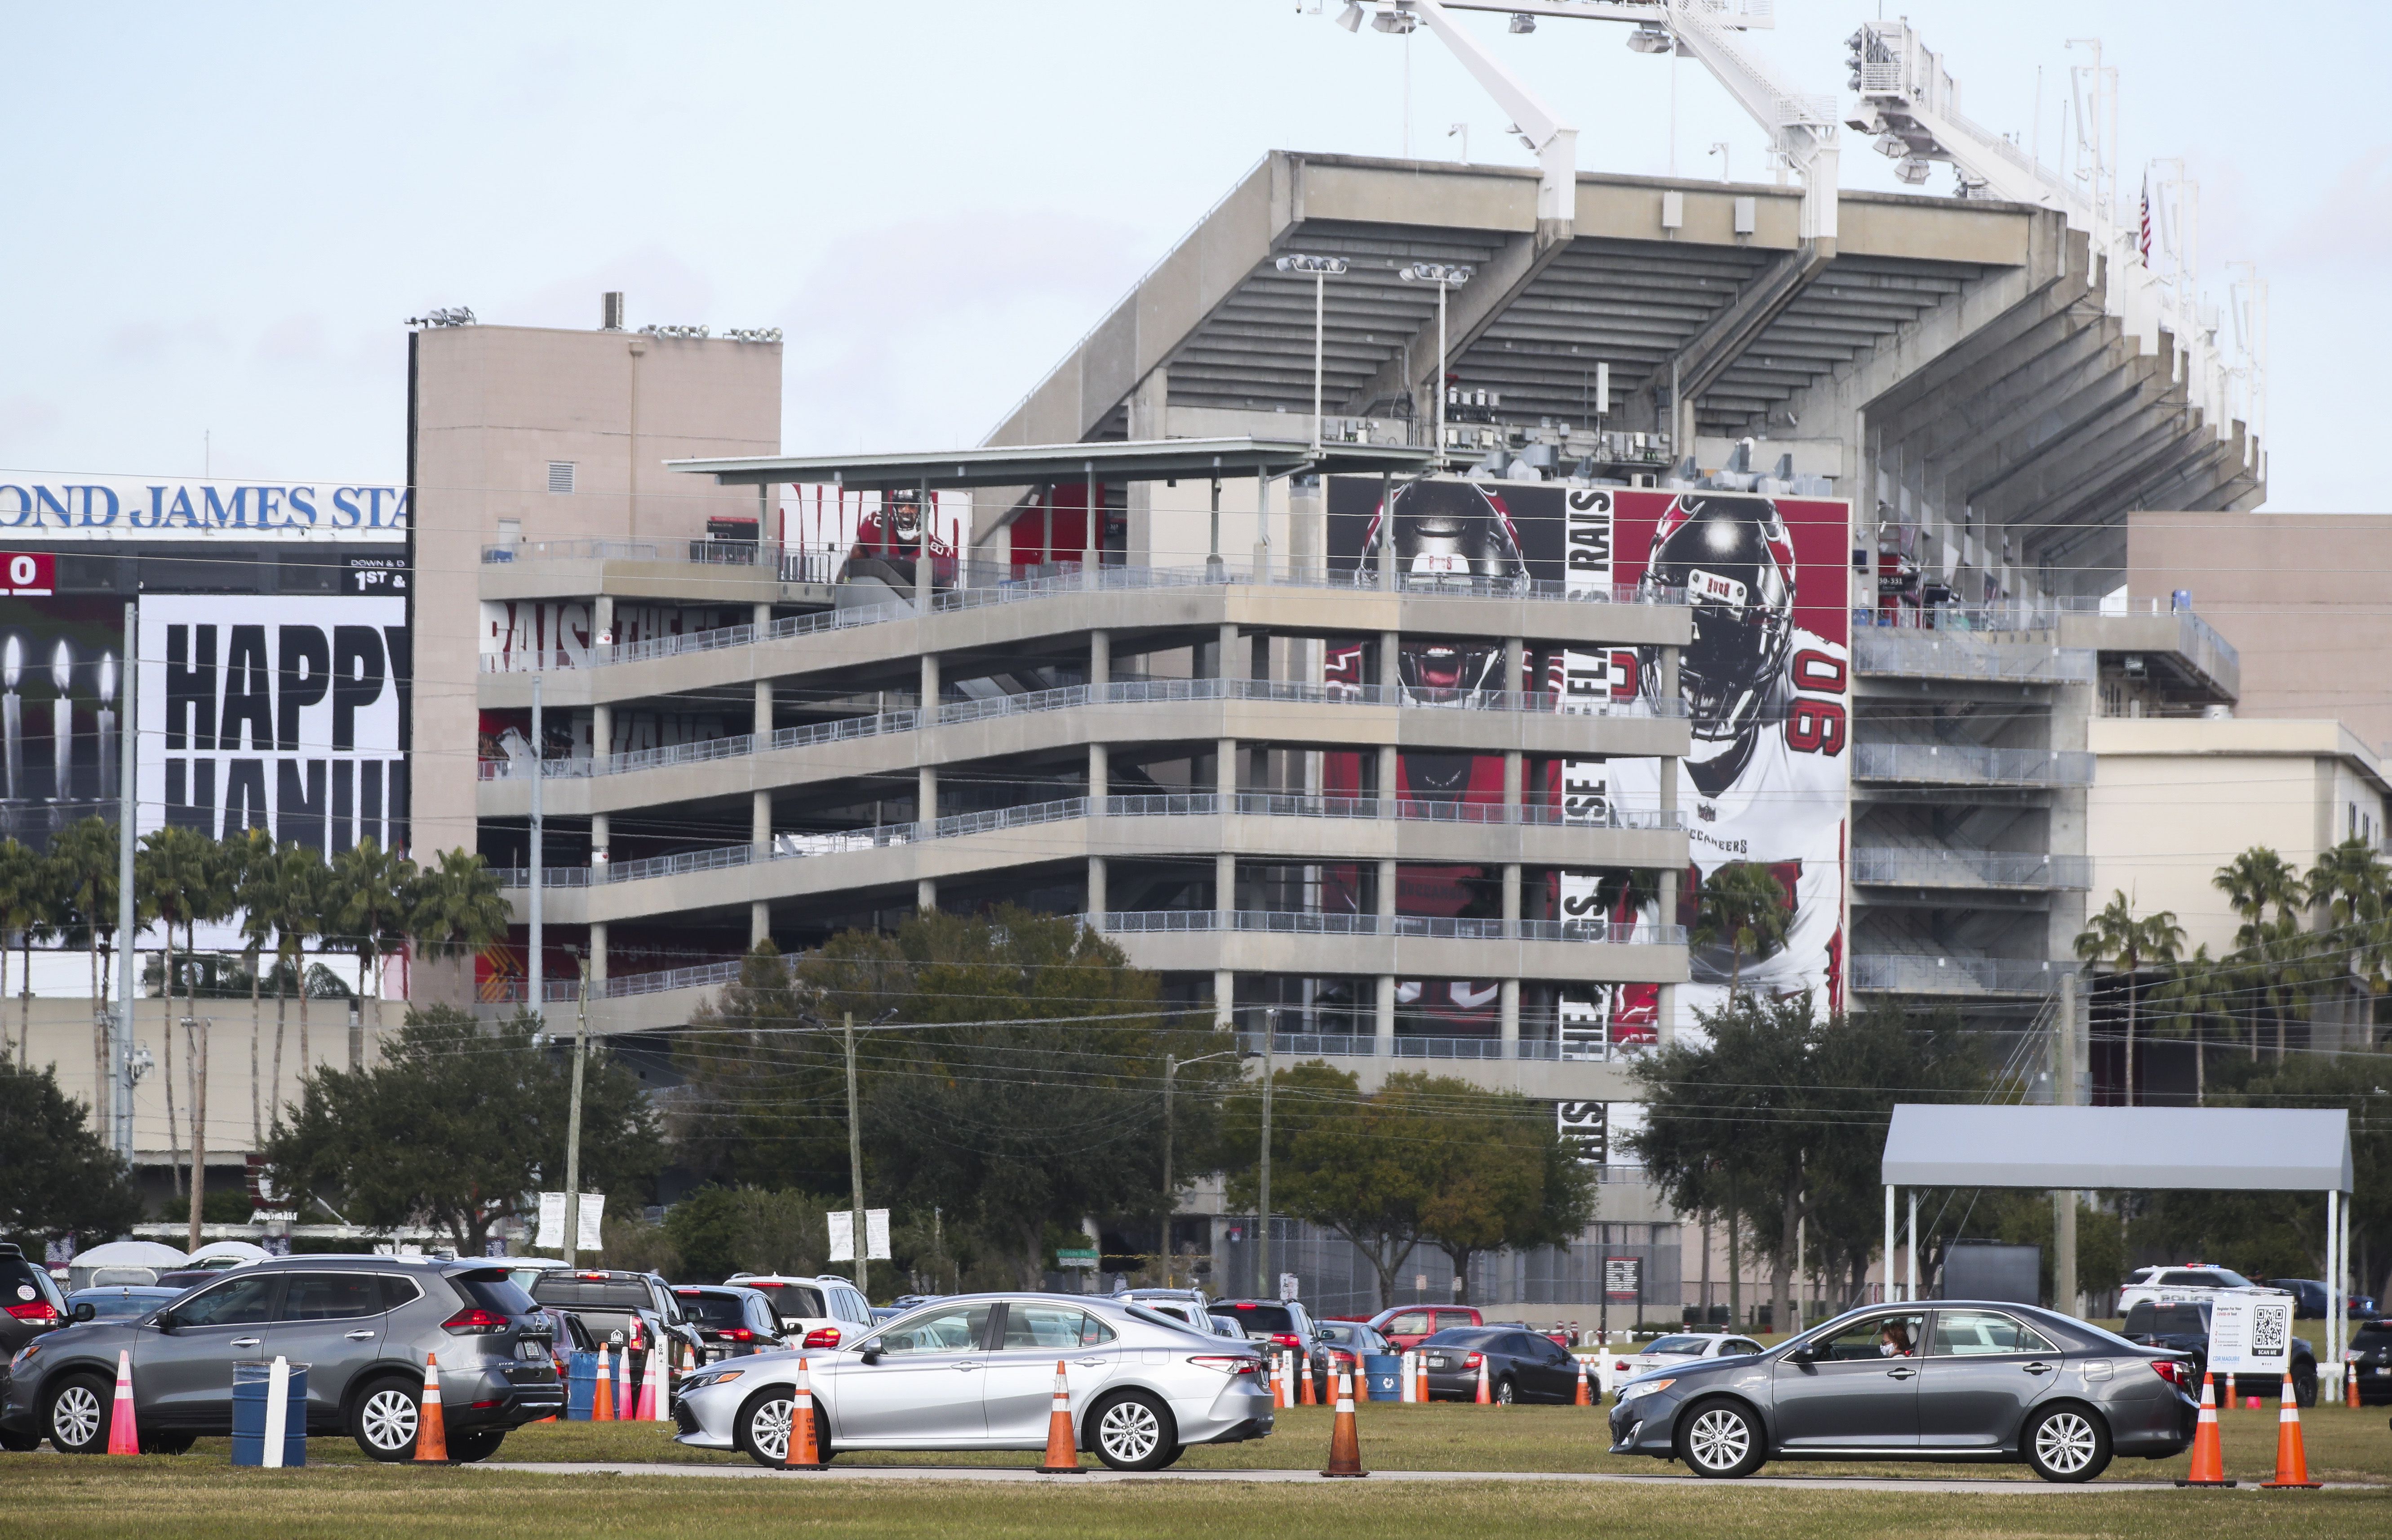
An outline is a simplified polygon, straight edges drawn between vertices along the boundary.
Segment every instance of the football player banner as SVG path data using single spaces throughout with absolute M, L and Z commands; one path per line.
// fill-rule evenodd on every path
M 1691 861 L 1679 884 L 1678 923 L 1693 924 L 1698 886 L 1724 864 L 1757 863 L 1780 881 L 1790 907 L 1786 940 L 1739 958 L 1724 944 L 1694 949 L 1675 1027 L 1724 1005 L 1731 978 L 1765 998 L 1809 994 L 1823 1015 L 1841 1005 L 1846 828 L 1850 803 L 1850 503 L 1838 500 L 1696 489 L 1662 490 L 1437 477 L 1398 487 L 1386 509 L 1376 478 L 1332 479 L 1327 540 L 1332 570 L 1375 573 L 1387 552 L 1406 586 L 1501 592 L 1514 584 L 1597 603 L 1682 593 L 1693 614 L 1693 641 L 1679 651 L 1677 694 L 1691 725 L 1692 751 L 1680 764 L 1676 799 L 1690 833 Z M 1663 686 L 1659 647 L 1564 648 L 1530 640 L 1522 684 L 1558 713 L 1589 715 L 1657 710 Z M 1603 755 L 1600 728 L 1590 719 L 1584 755 L 1530 763 L 1523 796 L 1573 824 L 1619 825 L 1660 809 L 1661 760 Z M 1598 985 L 1561 979 L 1522 985 L 1522 1015 L 1549 1014 L 1567 1058 L 1607 1057 L 1658 1041 L 1659 984 Z M 1528 868 L 1523 874 L 1522 917 L 1620 926 L 1658 921 L 1659 894 L 1650 870 Z M 1505 687 L 1504 638 L 1410 637 L 1396 660 L 1396 679 L 1414 705 L 1467 709 Z M 1398 986 L 1399 1031 L 1459 1037 L 1494 1034 L 1498 990 L 1492 980 L 1401 980 Z M 1502 804 L 1502 756 L 1409 751 L 1398 757 L 1398 787 L 1373 791 L 1410 801 Z M 1403 867 L 1398 912 L 1478 919 L 1501 916 L 1500 868 Z M 1330 643 L 1323 671 L 1330 685 L 1374 684 L 1366 637 Z M 1357 752 L 1324 755 L 1323 793 L 1359 796 L 1375 770 Z M 1323 906 L 1361 907 L 1363 872 L 1332 868 L 1323 884 Z

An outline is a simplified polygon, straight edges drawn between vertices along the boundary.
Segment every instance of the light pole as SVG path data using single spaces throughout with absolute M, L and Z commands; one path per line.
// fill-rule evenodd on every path
M 1257 1245 L 1254 1298 L 1271 1299 L 1270 1286 L 1276 1279 L 1271 1270 L 1270 1207 L 1270 1170 L 1275 1038 L 1279 1011 L 1276 1007 L 1266 1009 L 1262 1052 L 1263 1065 L 1257 1205 Z
M 529 793 L 529 821 L 527 919 L 529 1009 L 536 1018 L 544 1016 L 544 935 L 542 900 L 544 845 L 542 790 L 544 777 L 544 724 L 542 703 L 543 669 L 535 671 L 531 685 L 531 782 Z M 544 666 L 545 657 L 537 660 Z
M 566 1164 L 566 1208 L 563 1234 L 563 1259 L 569 1270 L 577 1261 L 579 1199 L 579 1153 L 581 1116 L 588 1038 L 587 1005 L 590 963 L 586 954 L 579 955 L 579 982 L 577 1009 L 578 1026 L 572 1067 L 568 1116 Z
M 1435 448 L 1440 461 L 1445 453 L 1448 355 L 1448 290 L 1467 283 L 1475 275 L 1475 268 L 1465 265 L 1417 262 L 1398 269 L 1398 279 L 1410 282 L 1435 282 L 1437 287 L 1437 320 L 1438 337 L 1434 420 Z
M 868 1267 L 860 1145 L 860 1136 L 853 1014 L 852 1011 L 843 1013 L 845 1069 L 852 1184 L 852 1255 L 858 1290 L 868 1297 L 867 1279 Z
M 1172 1175 L 1174 1146 L 1174 1093 L 1176 1070 L 1187 1065 L 1217 1059 L 1240 1057 L 1238 1051 L 1228 1050 L 1182 1061 L 1175 1055 L 1166 1054 L 1164 1086 L 1164 1136 L 1162 1175 L 1162 1190 L 1164 1205 L 1163 1219 L 1162 1251 L 1166 1271 L 1165 1286 L 1172 1285 L 1170 1225 L 1176 1204 L 1176 1188 Z
M 136 791 L 136 693 L 138 668 L 136 604 L 124 606 L 124 709 L 121 723 L 122 742 L 119 753 L 118 932 L 123 954 L 132 954 L 136 925 L 135 845 L 137 835 Z M 119 964 L 118 1001 L 113 1026 L 114 1042 L 110 1130 L 115 1152 L 129 1164 L 133 1155 L 134 1089 L 148 1064 L 136 1062 L 135 1044 L 135 969 Z M 94 1108 L 96 1120 L 103 1109 Z
M 1309 272 L 1315 279 L 1315 340 L 1313 368 L 1313 401 L 1311 447 L 1316 459 L 1320 454 L 1323 444 L 1322 417 L 1324 405 L 1325 305 L 1325 277 L 1346 274 L 1350 264 L 1343 257 L 1290 254 L 1277 258 L 1276 268 L 1283 273 Z

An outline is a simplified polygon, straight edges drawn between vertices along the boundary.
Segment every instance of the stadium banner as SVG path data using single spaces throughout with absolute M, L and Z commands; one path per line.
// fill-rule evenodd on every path
M 408 537 L 410 516 L 409 489 L 395 485 L 137 476 L 0 469 L 0 537 L 47 542 L 227 539 L 393 543 Z
M 1399 486 L 1386 510 L 1377 478 L 1332 478 L 1327 503 L 1327 549 L 1332 572 L 1375 575 L 1386 551 L 1407 589 L 1487 590 L 1533 582 L 1600 603 L 1642 588 L 1684 589 L 1696 636 L 1680 653 L 1678 693 L 1692 722 L 1692 753 L 1681 764 L 1676 799 L 1689 828 L 1692 858 L 1679 888 L 1678 922 L 1692 926 L 1699 884 L 1728 863 L 1758 864 L 1780 882 L 1791 909 L 1786 942 L 1738 957 L 1724 944 L 1694 948 L 1673 1025 L 1682 1038 L 1725 1002 L 1731 980 L 1768 998 L 1808 993 L 1823 1015 L 1843 1003 L 1844 842 L 1850 810 L 1850 503 L 1842 500 L 1692 488 L 1668 490 L 1436 477 Z M 1561 979 L 1522 985 L 1523 1036 L 1550 1020 L 1565 1059 L 1608 1058 L 1658 1040 L 1659 984 L 1596 985 Z M 1531 641 L 1523 683 L 1561 714 L 1592 714 L 1658 700 L 1662 686 L 1659 647 L 1551 648 Z M 1659 806 L 1659 760 L 1604 756 L 1591 723 L 1586 755 L 1529 763 L 1523 796 L 1571 823 L 1609 824 Z M 1503 799 L 1502 756 L 1411 752 L 1398 756 L 1397 788 L 1370 788 L 1375 770 L 1359 753 L 1324 755 L 1323 793 L 1500 805 Z M 1656 922 L 1659 906 L 1650 870 L 1532 868 L 1523 871 L 1522 919 Z M 1505 687 L 1504 637 L 1408 639 L 1394 675 L 1416 705 L 1462 708 Z M 1399 1034 L 1482 1038 L 1495 1034 L 1498 987 L 1491 980 L 1409 980 L 1397 985 Z M 1403 868 L 1398 912 L 1464 919 L 1501 918 L 1502 873 L 1498 868 Z M 1323 671 L 1329 685 L 1375 684 L 1369 637 L 1332 642 Z M 1324 877 L 1323 907 L 1362 907 L 1367 875 L 1354 868 Z

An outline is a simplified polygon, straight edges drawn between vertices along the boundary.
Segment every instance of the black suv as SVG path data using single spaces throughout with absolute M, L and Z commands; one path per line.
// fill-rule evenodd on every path
M 630 1375 L 635 1385 L 644 1374 L 648 1352 L 656 1338 L 668 1339 L 666 1384 L 670 1390 L 682 1366 L 683 1346 L 693 1360 L 702 1356 L 705 1344 L 696 1326 L 692 1325 L 671 1286 L 656 1274 L 621 1270 L 550 1271 L 540 1272 L 530 1284 L 530 1298 L 537 1303 L 578 1313 L 593 1337 L 618 1352 L 630 1350 Z
M 0 1357 L 13 1358 L 27 1343 L 67 1324 L 70 1314 L 66 1300 L 45 1269 L 24 1259 L 20 1246 L 0 1242 Z M 35 1447 L 39 1435 L 15 1433 L 0 1428 L 0 1448 L 20 1453 Z
M 2131 1307 L 2122 1324 L 2121 1335 L 2138 1345 L 2161 1348 L 2191 1355 L 2190 1384 L 2196 1393 L 2206 1367 L 2211 1307 L 2209 1301 L 2140 1302 Z M 2311 1346 L 2304 1338 L 2293 1338 L 2289 1364 L 2297 1405 L 2309 1408 L 2316 1404 L 2319 1386 L 2318 1370 Z M 2238 1375 L 2236 1393 L 2274 1398 L 2281 1393 L 2281 1378 L 2264 1375 Z M 2221 1380 L 2216 1390 L 2222 1401 L 2226 1390 Z
M 700 1336 L 704 1346 L 698 1356 L 701 1364 L 724 1358 L 777 1351 L 783 1346 L 774 1300 L 760 1290 L 735 1286 L 678 1286 L 672 1290 L 682 1312 Z
M 119 1352 L 130 1352 L 136 1415 L 145 1450 L 176 1454 L 201 1436 L 228 1434 L 232 1427 L 234 1364 L 284 1358 L 307 1364 L 308 1435 L 349 1434 L 377 1461 L 412 1458 L 427 1358 L 436 1360 L 449 1454 L 460 1461 L 487 1459 L 513 1428 L 563 1412 L 566 1393 L 551 1361 L 551 1321 L 498 1266 L 416 1258 L 302 1256 L 257 1261 L 135 1318 L 105 1322 L 82 1318 L 27 1345 L 16 1354 L 0 1387 L 0 1429 L 17 1442 L 46 1436 L 62 1454 L 94 1453 L 105 1448 Z

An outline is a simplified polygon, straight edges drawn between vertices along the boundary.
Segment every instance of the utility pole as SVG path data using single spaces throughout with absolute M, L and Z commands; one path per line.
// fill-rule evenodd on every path
M 1166 1054 L 1164 1086 L 1164 1131 L 1162 1182 L 1164 1204 L 1161 1219 L 1161 1251 L 1164 1259 L 1166 1287 L 1173 1286 L 1171 1231 L 1176 1200 L 1172 1174 L 1174 1122 L 1173 1117 L 1173 1091 L 1177 1062 L 1176 1055 Z
M 863 1177 L 860 1149 L 860 1133 L 853 1015 L 852 1011 L 843 1013 L 844 1042 L 852 1203 L 852 1230 L 856 1286 L 868 1297 L 867 1279 L 868 1269 Z
M 527 936 L 528 942 L 527 974 L 530 1011 L 537 1017 L 544 1015 L 544 938 L 542 891 L 544 852 L 542 794 L 544 777 L 544 723 L 542 706 L 542 671 L 535 671 L 531 684 L 532 777 L 529 793 L 529 851 Z
M 128 602 L 124 607 L 124 697 L 119 755 L 119 859 L 118 931 L 121 952 L 131 948 L 136 922 L 135 853 L 137 831 L 136 772 L 137 606 Z M 119 965 L 118 1005 L 113 1024 L 114 1051 L 109 1058 L 112 1068 L 111 1129 L 115 1152 L 129 1164 L 133 1155 L 134 1088 L 138 1076 L 135 1061 L 135 970 Z
M 2061 1106 L 2076 1105 L 2075 1034 L 2076 977 L 2073 970 L 2061 970 L 2054 1021 L 2052 1052 L 2053 1103 Z M 2077 1249 L 2075 1193 L 2071 1190 L 2054 1192 L 2053 1308 L 2068 1315 L 2076 1313 Z
M 588 957 L 581 957 L 577 1014 L 578 1025 L 572 1068 L 568 1119 L 566 1164 L 566 1213 L 565 1218 L 563 1258 L 568 1269 L 577 1261 L 579 1201 L 579 1149 L 582 1103 L 588 1037 L 587 998 L 589 977 Z
M 1278 1009 L 1266 1010 L 1263 1054 L 1265 1068 L 1262 1090 L 1257 1217 L 1258 1228 L 1257 1277 L 1254 1298 L 1267 1299 L 1276 1296 L 1276 1273 L 1271 1270 L 1270 1176 L 1274 1051 Z

